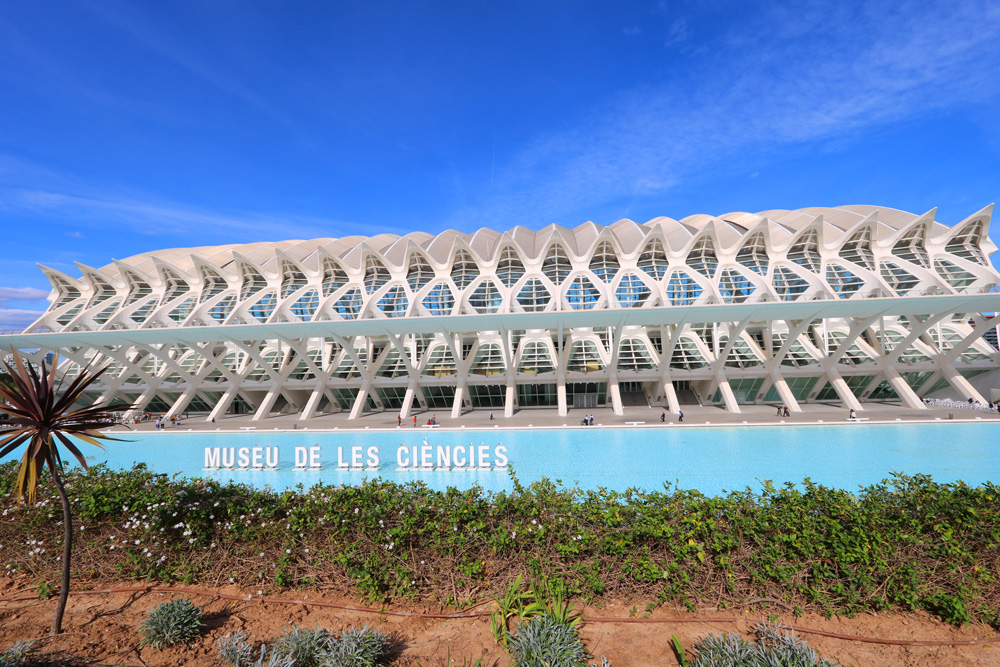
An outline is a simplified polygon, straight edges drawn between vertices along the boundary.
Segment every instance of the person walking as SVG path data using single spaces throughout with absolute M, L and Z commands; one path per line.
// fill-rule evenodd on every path
M 401 415 L 398 415 L 397 418 L 397 427 L 401 427 Z
M 492 410 L 489 413 L 489 417 L 490 421 L 492 421 L 494 420 L 494 416 Z
M 660 419 L 661 423 L 665 423 L 665 412 L 664 410 L 661 414 Z
M 415 428 L 417 425 L 417 419 L 416 415 L 414 415 L 413 420 L 413 427 Z
M 681 411 L 679 411 L 678 416 L 679 416 L 678 420 L 679 422 L 683 422 L 684 418 L 684 413 Z

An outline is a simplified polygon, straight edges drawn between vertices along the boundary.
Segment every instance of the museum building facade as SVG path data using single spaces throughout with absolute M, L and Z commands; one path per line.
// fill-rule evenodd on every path
M 258 420 L 280 412 L 308 419 L 324 413 L 390 411 L 406 418 L 421 409 L 452 413 L 485 408 L 509 415 L 520 408 L 549 407 L 564 415 L 573 408 L 660 406 L 675 413 L 688 404 L 716 404 L 736 413 L 746 404 L 780 404 L 796 412 L 803 403 L 832 402 L 861 411 L 869 401 L 895 401 L 920 410 L 925 396 L 940 393 L 986 401 L 969 380 L 1000 367 L 998 352 L 983 336 L 994 325 L 985 314 L 1000 311 L 999 276 L 988 258 L 997 249 L 987 236 L 992 205 L 950 227 L 937 221 L 933 211 L 919 215 L 869 205 L 669 218 L 529 230 L 423 233 L 175 249 L 145 253 L 98 268 L 78 264 L 80 278 L 42 266 L 53 287 L 47 312 L 22 334 L 0 336 L 2 345 L 31 351 L 38 358 L 56 351 L 69 377 L 86 364 L 110 367 L 88 396 L 161 414 L 198 413 L 208 420 L 236 411 Z

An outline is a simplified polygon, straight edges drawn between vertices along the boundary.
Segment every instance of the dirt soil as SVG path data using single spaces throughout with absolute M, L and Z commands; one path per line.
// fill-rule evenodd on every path
M 334 631 L 368 624 L 390 633 L 396 639 L 394 667 L 440 667 L 468 665 L 481 658 L 483 667 L 507 667 L 511 660 L 493 641 L 488 618 L 439 619 L 402 616 L 316 606 L 315 602 L 360 606 L 367 603 L 326 592 L 287 591 L 267 594 L 263 597 L 305 601 L 305 606 L 262 602 L 258 592 L 228 587 L 210 591 L 243 598 L 240 602 L 201 595 L 190 596 L 203 609 L 207 628 L 201 639 L 187 647 L 162 650 L 139 647 L 138 628 L 147 610 L 179 594 L 160 592 L 127 592 L 71 595 L 64 622 L 64 634 L 52 640 L 47 637 L 56 600 L 0 601 L 0 651 L 20 639 L 41 639 L 42 654 L 75 659 L 71 664 L 106 664 L 136 666 L 215 666 L 215 641 L 232 630 L 246 630 L 258 641 L 274 639 L 293 623 L 307 628 L 319 625 Z M 799 619 L 773 606 L 740 610 L 704 610 L 698 614 L 665 608 L 656 609 L 649 618 L 660 622 L 621 622 L 591 621 L 584 626 L 581 634 L 597 665 L 606 656 L 614 667 L 659 667 L 679 664 L 670 646 L 670 635 L 677 635 L 686 648 L 705 634 L 736 631 L 748 637 L 752 622 L 769 617 L 797 627 L 870 638 L 901 640 L 965 641 L 989 638 L 985 643 L 969 646 L 903 646 L 868 643 L 800 633 L 823 657 L 858 667 L 905 666 L 994 667 L 1000 665 L 1000 636 L 988 626 L 977 625 L 955 628 L 924 615 L 894 613 L 830 619 L 808 614 Z M 624 601 L 584 610 L 588 617 L 628 619 L 634 606 L 641 612 L 647 601 Z M 0 576 L 0 598 L 35 594 L 22 582 Z M 135 587 L 135 583 L 75 582 L 74 588 Z M 390 606 L 385 611 L 452 613 L 438 608 Z M 703 622 L 696 618 L 731 619 Z M 472 611 L 487 610 L 486 605 Z

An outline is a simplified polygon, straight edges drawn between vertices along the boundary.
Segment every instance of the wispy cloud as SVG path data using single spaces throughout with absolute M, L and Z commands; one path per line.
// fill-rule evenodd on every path
M 0 307 L 3 307 L 7 302 L 14 301 L 32 301 L 46 298 L 49 293 L 49 291 L 31 287 L 0 287 Z
M 303 215 L 247 211 L 216 211 L 165 200 L 155 195 L 135 196 L 99 192 L 96 188 L 87 188 L 81 193 L 29 187 L 4 187 L 0 184 L 0 211 L 10 211 L 22 216 L 35 216 L 70 221 L 76 226 L 88 226 L 106 233 L 117 230 L 154 236 L 173 237 L 189 237 L 201 241 L 212 236 L 266 241 L 296 238 L 304 239 L 334 237 L 355 234 L 372 235 L 399 230 L 383 225 L 367 224 Z M 85 235 L 77 228 L 66 233 L 72 237 L 81 239 Z
M 757 157 L 785 148 L 847 140 L 873 128 L 996 98 L 1000 85 L 996 72 L 1000 66 L 1000 4 L 989 2 L 874 4 L 830 11 L 828 2 L 789 6 L 780 3 L 703 44 L 704 51 L 690 71 L 662 87 L 630 90 L 596 110 L 580 126 L 543 135 L 522 149 L 509 164 L 498 165 L 495 192 L 455 215 L 464 225 L 506 226 L 536 220 L 557 221 L 570 213 L 622 199 L 658 194 L 709 171 L 726 170 L 750 153 Z M 675 34 L 686 35 L 687 25 L 680 25 Z
M 210 65 L 209 59 L 199 54 L 198 44 L 186 41 L 173 34 L 163 24 L 158 24 L 143 14 L 139 5 L 104 1 L 82 3 L 94 14 L 128 34 L 144 47 L 198 77 L 218 90 L 250 105 L 287 129 L 303 143 L 310 143 L 306 135 L 295 121 L 265 96 L 246 84 L 229 69 L 218 64 Z M 229 58 L 236 58 L 240 55 L 231 51 L 226 54 Z
M 0 308 L 0 331 L 7 332 L 22 331 L 38 319 L 45 311 L 39 310 L 10 309 Z
M 12 308 L 8 305 L 12 302 L 36 302 L 45 299 L 49 293 L 49 291 L 31 287 L 0 287 L 0 331 L 18 331 L 22 330 L 31 324 L 41 316 L 44 310 L 39 310 L 20 308 Z

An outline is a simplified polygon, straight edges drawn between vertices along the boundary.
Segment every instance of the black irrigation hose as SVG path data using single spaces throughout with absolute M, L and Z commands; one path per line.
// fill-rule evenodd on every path
M 319 601 L 279 598 L 257 597 L 257 601 L 263 604 L 283 604 L 332 608 L 388 616 L 409 617 L 435 619 L 452 619 L 487 617 L 491 612 L 485 611 L 450 614 L 423 612 L 399 611 Z M 895 640 L 849 635 L 791 625 L 785 626 L 799 633 L 818 635 L 841 640 L 875 644 L 907 646 L 974 646 L 998 640 L 996 636 L 965 640 Z M 193 589 L 161 586 L 147 586 L 70 591 L 70 595 L 97 595 L 127 592 L 154 592 L 193 595 L 233 601 L 254 601 L 253 595 L 241 596 Z M 582 616 L 582 620 L 586 623 L 734 623 L 739 619 L 732 617 L 637 618 L 636 618 Z M 0 602 L 14 602 L 42 599 L 35 595 L 0 596 Z M 112 667 L 92 663 L 72 663 L 81 667 Z

